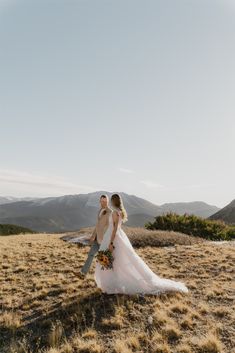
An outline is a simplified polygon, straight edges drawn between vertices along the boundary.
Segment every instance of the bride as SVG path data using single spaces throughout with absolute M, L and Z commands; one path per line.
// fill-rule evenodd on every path
M 122 223 L 127 220 L 127 215 L 120 194 L 113 194 L 111 198 L 111 203 L 113 210 L 109 217 L 109 225 L 105 233 L 102 241 L 98 250 L 110 250 L 114 258 L 113 264 L 113 268 L 109 269 L 102 269 L 100 264 L 96 259 L 95 270 L 95 281 L 97 285 L 102 291 L 104 293 L 112 294 L 116 293 L 135 294 L 157 294 L 169 291 L 178 291 L 187 293 L 188 289 L 184 283 L 160 277 L 151 270 L 143 260 L 135 251 L 130 242 L 128 237 L 122 228 Z

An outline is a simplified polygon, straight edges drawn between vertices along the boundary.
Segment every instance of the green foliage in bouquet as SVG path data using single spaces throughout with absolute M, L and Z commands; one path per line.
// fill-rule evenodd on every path
M 108 249 L 104 250 L 102 250 L 98 251 L 97 255 L 95 256 L 100 264 L 102 270 L 107 269 L 112 269 L 113 267 L 113 262 L 114 258 L 112 252 Z

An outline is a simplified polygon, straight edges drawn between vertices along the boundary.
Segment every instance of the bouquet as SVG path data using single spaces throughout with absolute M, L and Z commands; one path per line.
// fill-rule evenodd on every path
M 107 269 L 112 269 L 113 267 L 113 262 L 114 258 L 111 251 L 108 249 L 104 250 L 99 250 L 96 256 L 95 256 L 100 264 L 102 270 Z

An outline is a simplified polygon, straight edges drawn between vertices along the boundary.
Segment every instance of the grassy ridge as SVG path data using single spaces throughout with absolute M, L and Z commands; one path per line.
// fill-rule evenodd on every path
M 32 234 L 33 233 L 37 233 L 37 232 L 27 228 L 16 225 L 10 224 L 0 224 L 0 235 L 7 235 L 20 234 L 24 234 L 28 233 Z
M 131 243 L 135 248 L 139 248 L 148 246 L 155 247 L 161 247 L 179 245 L 191 245 L 199 243 L 205 241 L 203 238 L 172 231 L 158 230 L 148 230 L 141 227 L 135 227 L 123 226 L 122 228 L 128 237 Z M 85 233 L 89 239 L 95 227 L 87 227 L 80 230 L 76 232 L 72 232 L 68 233 L 64 236 L 61 237 L 61 239 L 66 240 L 79 237 L 80 236 L 84 236 Z
M 186 234 L 195 236 L 199 236 L 206 239 L 213 240 L 231 240 L 235 239 L 235 227 L 228 225 L 222 221 L 216 220 L 210 220 L 199 217 L 194 215 L 190 215 L 186 213 L 183 215 L 179 215 L 173 212 L 169 212 L 159 216 L 155 217 L 155 221 L 146 223 L 145 227 L 150 230 L 168 230 L 185 233 Z

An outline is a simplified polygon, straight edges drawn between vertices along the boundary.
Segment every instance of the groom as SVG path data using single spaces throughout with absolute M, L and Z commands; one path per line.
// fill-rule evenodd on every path
M 88 255 L 88 256 L 83 266 L 78 273 L 79 278 L 84 279 L 90 268 L 92 262 L 95 255 L 98 251 L 103 238 L 103 236 L 109 225 L 109 217 L 111 212 L 113 212 L 111 208 L 110 209 L 108 205 L 109 201 L 108 195 L 106 195 L 102 194 L 100 198 L 100 204 L 101 208 L 99 210 L 97 217 L 97 222 L 93 232 L 89 240 L 89 244 L 91 245 Z

